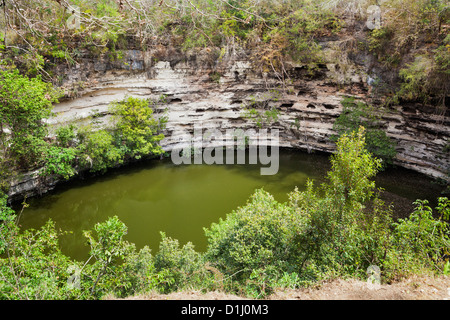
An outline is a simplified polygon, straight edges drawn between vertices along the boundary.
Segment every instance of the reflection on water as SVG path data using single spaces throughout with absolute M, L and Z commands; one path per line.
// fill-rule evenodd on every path
M 86 260 L 89 250 L 81 231 L 92 229 L 96 223 L 104 221 L 110 216 L 117 215 L 128 227 L 127 240 L 135 243 L 138 248 L 148 245 L 154 252 L 158 249 L 161 231 L 183 243 L 191 241 L 200 252 L 206 249 L 206 240 L 203 229 L 238 207 L 244 205 L 255 189 L 262 188 L 274 195 L 277 200 L 283 202 L 288 200 L 287 194 L 297 186 L 300 190 L 304 190 L 307 179 L 314 179 L 319 185 L 330 167 L 328 156 L 321 154 L 308 154 L 292 150 L 281 150 L 280 155 L 280 172 L 273 176 L 260 176 L 260 166 L 244 165 L 196 165 L 174 166 L 169 159 L 152 161 L 117 170 L 106 175 L 89 179 L 84 181 L 76 180 L 43 197 L 29 200 L 30 206 L 24 210 L 20 222 L 22 228 L 40 228 L 50 217 L 62 231 L 72 231 L 72 234 L 62 236 L 60 241 L 63 252 L 75 259 Z M 377 184 L 389 191 L 387 199 L 410 205 L 417 198 L 427 198 L 431 200 L 439 195 L 440 188 L 422 175 L 403 169 L 392 169 L 377 176 Z

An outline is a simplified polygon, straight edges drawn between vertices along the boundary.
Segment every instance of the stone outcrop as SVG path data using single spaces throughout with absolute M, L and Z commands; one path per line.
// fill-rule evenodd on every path
M 106 126 L 108 122 L 108 106 L 113 101 L 122 99 L 128 95 L 144 98 L 156 98 L 165 94 L 167 103 L 164 107 L 168 120 L 163 146 L 168 152 L 178 143 L 183 132 L 192 131 L 195 124 L 201 124 L 203 128 L 217 128 L 221 130 L 232 128 L 253 128 L 256 124 L 243 116 L 244 106 L 256 100 L 268 107 L 275 107 L 279 112 L 279 119 L 270 127 L 280 129 L 281 146 L 285 147 L 332 152 L 336 146 L 330 140 L 333 124 L 342 111 L 341 99 L 348 94 L 364 100 L 369 95 L 370 87 L 367 83 L 368 65 L 354 63 L 341 75 L 338 64 L 322 65 L 318 75 L 310 77 L 303 66 L 286 63 L 286 67 L 292 81 L 286 87 L 283 96 L 273 96 L 270 89 L 281 88 L 275 75 L 260 72 L 252 65 L 248 53 L 228 47 L 220 57 L 209 49 L 183 54 L 174 49 L 164 48 L 155 48 L 145 52 L 133 50 L 125 51 L 123 58 L 119 61 L 86 58 L 82 63 L 72 67 L 60 66 L 56 73 L 64 76 L 63 84 L 68 90 L 68 94 L 77 97 L 55 104 L 54 116 L 47 121 L 53 125 L 76 121 L 87 122 L 94 113 Z M 395 160 L 396 164 L 437 178 L 448 179 L 447 171 L 450 167 L 449 155 L 443 150 L 450 140 L 450 114 L 439 114 L 433 108 L 416 105 L 403 105 L 382 112 L 386 133 L 396 141 L 398 154 Z M 27 192 L 13 187 L 11 194 Z

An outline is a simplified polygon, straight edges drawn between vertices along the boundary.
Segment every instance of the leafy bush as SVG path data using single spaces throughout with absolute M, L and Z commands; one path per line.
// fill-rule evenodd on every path
M 161 232 L 162 239 L 159 246 L 159 250 L 154 259 L 154 263 L 157 282 L 156 282 L 158 290 L 164 293 L 175 291 L 188 287 L 203 286 L 209 286 L 208 282 L 212 282 L 212 274 L 205 269 L 205 262 L 202 255 L 194 250 L 194 246 L 190 242 L 180 247 L 178 240 L 167 237 L 165 233 Z
M 65 148 L 54 146 L 49 146 L 46 151 L 46 160 L 44 168 L 42 172 L 43 176 L 56 175 L 61 176 L 65 179 L 68 179 L 76 174 L 76 170 L 74 168 L 74 163 L 77 156 L 78 152 L 75 148 Z
M 3 222 L 0 236 L 3 247 L 4 257 L 0 258 L 0 299 L 21 299 L 25 300 L 34 299 L 38 300 L 45 299 L 71 299 L 75 298 L 78 292 L 69 290 L 66 284 L 69 277 L 68 271 L 70 267 L 77 264 L 61 253 L 58 242 L 58 234 L 55 229 L 53 221 L 49 221 L 39 230 L 28 230 L 20 232 L 13 220 L 7 222 Z
M 450 35 L 447 35 L 442 44 L 442 45 L 437 48 L 435 52 L 436 54 L 434 58 L 435 60 L 436 65 L 436 69 L 440 72 L 447 74 L 447 75 L 450 74 Z
M 449 90 L 450 73 L 449 68 L 450 62 L 450 38 L 448 35 L 438 48 L 429 53 L 415 56 L 414 62 L 408 64 L 400 70 L 399 74 L 402 81 L 399 88 L 394 97 L 394 102 L 399 102 L 400 100 L 409 101 L 418 101 L 424 103 L 434 103 L 439 106 L 442 106 L 445 110 L 445 100 L 448 96 Z
M 379 115 L 380 110 L 376 110 L 372 107 L 362 102 L 355 102 L 355 98 L 346 98 L 340 102 L 343 106 L 343 110 L 340 116 L 338 117 L 333 125 L 333 129 L 337 132 L 337 135 L 333 136 L 332 140 L 336 141 L 342 134 L 356 132 L 360 126 L 366 127 L 365 136 L 365 144 L 368 151 L 382 160 L 382 169 L 383 169 L 392 162 L 397 153 L 395 149 L 395 143 L 390 139 L 382 128 L 381 118 Z
M 433 211 L 426 200 L 418 200 L 415 202 L 416 208 L 408 218 L 402 219 L 392 225 L 395 227 L 394 234 L 395 252 L 399 254 L 386 263 L 388 266 L 394 269 L 398 269 L 398 272 L 404 273 L 411 272 L 411 269 L 419 271 L 425 269 L 431 269 L 436 271 L 443 272 L 446 262 L 444 257 L 450 255 L 450 238 L 449 234 L 450 206 L 450 199 L 441 196 L 436 210 L 437 219 L 433 217 Z
M 398 51 L 395 51 L 394 46 L 392 45 L 395 34 L 394 30 L 390 27 L 384 27 L 372 30 L 368 38 L 368 47 L 369 51 L 375 53 L 380 61 L 384 62 L 388 65 L 392 67 L 397 65 L 401 61 L 401 57 Z
M 434 73 L 432 77 L 432 83 L 433 87 L 432 94 L 439 99 L 438 104 L 445 107 L 445 99 L 447 98 L 450 91 L 449 85 L 450 81 L 450 35 L 447 35 L 442 44 L 434 52 Z M 450 14 L 450 9 L 448 9 L 448 14 Z
M 298 270 L 297 263 L 303 253 L 298 250 L 296 239 L 303 226 L 302 217 L 297 215 L 290 207 L 276 202 L 272 196 L 263 190 L 257 190 L 246 205 L 227 215 L 225 220 L 212 224 L 210 228 L 204 230 L 208 240 L 208 249 L 205 257 L 216 267 L 227 275 L 233 277 L 239 282 L 245 283 L 256 272 L 266 274 L 268 278 L 264 282 L 264 291 L 270 292 L 269 282 L 286 272 L 293 272 Z
M 375 177 L 381 165 L 381 160 L 373 158 L 370 152 L 365 148 L 365 129 L 361 126 L 358 131 L 350 134 L 341 136 L 337 144 L 337 150 L 331 157 L 332 170 L 328 172 L 329 186 L 329 192 L 335 195 L 340 195 L 335 199 L 344 198 L 347 203 L 363 203 L 372 197 L 375 184 L 371 179 Z
M 58 143 L 59 146 L 64 147 L 69 147 L 73 145 L 74 143 L 74 139 L 76 138 L 75 125 L 71 124 L 70 125 L 64 126 L 59 127 L 56 131 L 56 139 Z
M 114 137 L 111 133 L 105 130 L 100 130 L 92 132 L 90 131 L 84 132 L 79 132 L 80 144 L 78 148 L 80 152 L 80 162 L 83 167 L 90 168 L 92 172 L 100 171 L 104 172 L 108 169 L 122 163 L 125 150 L 116 146 Z
M 158 284 L 156 280 L 155 274 L 154 259 L 148 246 L 145 246 L 138 251 L 133 244 L 129 244 L 125 254 L 120 277 L 116 274 L 114 275 L 118 283 L 114 288 L 108 290 L 116 296 L 121 297 L 126 297 L 143 293 L 153 290 L 158 290 Z
M 361 275 L 369 265 L 380 263 L 390 222 L 390 213 L 376 195 L 373 179 L 380 166 L 380 161 L 373 158 L 371 154 L 365 149 L 364 134 L 364 129 L 348 134 L 344 134 L 338 141 L 338 149 L 331 159 L 332 168 L 327 177 L 327 183 L 323 184 L 320 189 L 315 189 L 312 182 L 308 183 L 307 191 L 302 192 L 294 191 L 290 196 L 292 205 L 298 212 L 307 218 L 306 227 L 300 237 L 298 242 L 305 254 L 300 275 L 319 279 L 329 274 L 344 276 L 348 275 L 357 276 Z
M 157 143 L 165 137 L 161 134 L 157 134 L 161 128 L 160 123 L 153 115 L 153 111 L 149 104 L 148 100 L 130 97 L 122 101 L 114 103 L 111 108 L 116 117 L 115 131 L 128 149 L 130 156 L 138 159 L 143 156 L 152 155 L 158 155 L 163 152 L 162 148 Z
M 124 254 L 126 253 L 127 245 L 123 238 L 127 233 L 127 228 L 124 223 L 119 220 L 117 216 L 115 216 L 102 223 L 97 223 L 94 227 L 94 232 L 90 231 L 85 231 L 84 234 L 91 248 L 90 253 L 96 260 L 95 264 L 90 267 L 90 273 L 93 274 L 97 273 L 91 289 L 93 295 L 95 294 L 97 285 L 103 286 L 108 288 L 113 286 L 117 280 L 114 276 L 117 269 L 121 270 L 121 265 L 116 265 L 116 261 L 120 258 L 124 259 Z M 101 283 L 99 280 L 105 276 Z
M 8 244 L 8 239 L 4 236 L 6 235 L 8 231 L 9 225 L 15 218 L 15 213 L 7 204 L 7 195 L 0 191 L 0 255 L 4 254 L 5 249 Z
M 243 112 L 242 114 L 244 118 L 251 119 L 255 121 L 257 127 L 261 128 L 265 125 L 270 124 L 277 121 L 279 116 L 279 111 L 274 107 L 273 107 L 268 110 L 261 111 L 256 109 L 257 108 L 246 108 Z
M 403 80 L 401 87 L 397 94 L 399 97 L 405 100 L 425 100 L 428 96 L 428 86 L 429 84 L 427 80 L 432 72 L 433 64 L 432 60 L 427 56 L 417 56 L 414 62 L 406 66 L 407 67 L 400 70 L 400 76 Z
M 83 264 L 73 260 L 62 254 L 59 248 L 58 237 L 54 223 L 50 220 L 39 230 L 29 229 L 21 232 L 14 222 L 14 214 L 11 219 L 4 220 L 0 229 L 0 253 L 5 254 L 0 257 L 0 299 L 93 299 L 101 297 L 111 292 L 118 296 L 126 296 L 146 290 L 152 290 L 147 274 L 152 271 L 153 260 L 147 247 L 137 252 L 134 246 L 123 240 L 127 227 L 116 217 L 111 218 L 104 222 L 95 225 L 94 230 L 84 232 L 91 247 L 91 257 Z M 96 258 L 93 263 L 89 263 L 92 258 Z M 1 213 L 5 208 L 2 203 Z
M 71 124 L 71 125 L 59 127 L 56 131 L 56 144 L 48 145 L 45 152 L 45 157 L 44 168 L 41 173 L 42 176 L 56 175 L 66 179 L 68 179 L 76 174 L 77 170 L 75 169 L 79 151 L 76 147 L 74 141 L 76 136 L 75 129 L 75 125 Z
M 244 104 L 244 109 L 241 113 L 242 117 L 253 120 L 259 128 L 261 128 L 266 125 L 269 125 L 273 123 L 278 121 L 279 117 L 279 111 L 275 106 L 270 106 L 270 102 L 277 101 L 280 97 L 282 91 L 276 90 L 271 90 L 266 92 L 259 96 L 250 96 L 250 102 Z
M 52 88 L 50 84 L 43 82 L 40 77 L 30 78 L 20 75 L 17 69 L 0 70 L 0 147 L 3 153 L 2 162 L 9 160 L 23 169 L 27 169 L 31 166 L 42 163 L 44 153 L 46 145 L 44 138 L 47 133 L 47 127 L 42 119 L 50 117 L 52 106 L 52 102 L 55 102 L 58 96 L 57 92 Z M 3 129 L 9 129 L 10 134 L 6 134 Z

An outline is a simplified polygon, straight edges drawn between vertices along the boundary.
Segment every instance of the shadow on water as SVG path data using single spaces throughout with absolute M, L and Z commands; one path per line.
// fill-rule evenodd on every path
M 58 229 L 74 233 L 62 236 L 60 242 L 63 253 L 79 260 L 86 260 L 89 252 L 82 231 L 92 229 L 96 223 L 104 221 L 109 217 L 116 215 L 128 226 L 126 240 L 135 243 L 138 248 L 148 245 L 154 252 L 158 250 L 161 231 L 183 243 L 191 241 L 199 251 L 204 251 L 207 245 L 203 230 L 240 206 L 244 206 L 255 189 L 263 188 L 274 196 L 277 201 L 284 202 L 288 200 L 287 194 L 297 187 L 301 190 L 305 189 L 307 179 L 313 179 L 316 186 L 323 182 L 330 165 L 328 155 L 320 153 L 309 154 L 296 150 L 281 149 L 279 158 L 280 168 L 278 174 L 271 176 L 261 176 L 260 171 L 261 165 L 189 165 L 175 166 L 170 159 L 156 160 L 136 163 L 130 166 L 113 170 L 104 175 L 84 179 L 76 179 L 60 186 L 45 196 L 28 200 L 30 206 L 24 210 L 20 222 L 23 229 L 38 228 L 50 219 L 54 221 Z M 376 184 L 386 189 L 387 200 L 399 205 L 404 212 L 410 212 L 414 200 L 418 198 L 435 199 L 440 193 L 439 186 L 432 184 L 430 179 L 409 170 L 396 168 L 379 174 Z
M 375 180 L 377 187 L 385 189 L 381 197 L 388 203 L 392 203 L 394 207 L 395 218 L 403 218 L 408 216 L 415 208 L 414 202 L 418 199 L 429 201 L 429 205 L 434 209 L 438 203 L 438 198 L 444 196 L 443 193 L 445 187 L 439 184 L 431 178 L 423 174 L 407 169 L 399 167 L 392 167 L 379 173 L 378 174 Z

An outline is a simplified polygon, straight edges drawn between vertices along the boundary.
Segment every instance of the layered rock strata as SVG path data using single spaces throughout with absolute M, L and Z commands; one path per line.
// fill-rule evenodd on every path
M 205 128 L 216 128 L 220 130 L 257 128 L 254 122 L 243 116 L 244 107 L 256 103 L 262 108 L 276 108 L 279 112 L 278 120 L 269 127 L 280 129 L 280 146 L 311 151 L 333 152 L 335 145 L 329 138 L 335 133 L 332 128 L 335 120 L 342 112 L 341 102 L 344 96 L 351 95 L 365 100 L 370 94 L 367 65 L 354 63 L 344 72 L 340 72 L 337 64 L 323 65 L 316 77 L 311 77 L 303 66 L 286 63 L 286 70 L 291 78 L 280 95 L 276 89 L 282 88 L 276 75 L 257 71 L 247 53 L 227 48 L 226 53 L 218 58 L 207 49 L 189 54 L 182 54 L 175 50 L 126 51 L 121 61 L 112 62 L 107 59 L 84 59 L 82 63 L 72 67 L 60 66 L 56 72 L 63 76 L 63 85 L 71 90 L 68 95 L 77 96 L 54 105 L 54 116 L 47 121 L 53 126 L 74 122 L 89 122 L 94 114 L 96 121 L 108 125 L 110 103 L 131 96 L 146 98 L 157 98 L 164 94 L 167 103 L 155 112 L 167 115 L 168 121 L 162 146 L 167 151 L 178 145 L 186 132 L 192 132 L 196 125 Z M 399 106 L 381 111 L 386 133 L 396 141 L 398 154 L 395 160 L 396 164 L 434 177 L 447 180 L 450 166 L 449 154 L 444 150 L 450 139 L 450 115 L 440 113 L 435 109 L 416 104 Z M 19 179 L 11 186 L 10 197 L 34 192 L 37 182 L 33 177 L 38 173 L 30 173 L 26 179 Z

